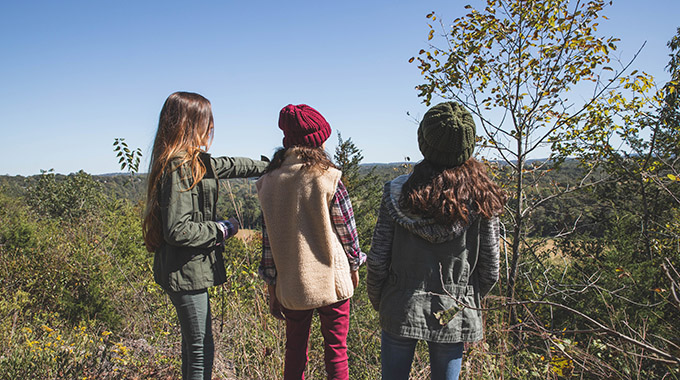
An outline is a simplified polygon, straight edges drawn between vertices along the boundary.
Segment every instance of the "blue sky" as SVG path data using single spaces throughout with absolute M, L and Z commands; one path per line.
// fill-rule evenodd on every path
M 464 4 L 481 7 L 482 1 L 405 0 L 287 1 L 24 1 L 0 2 L 0 174 L 31 175 L 49 169 L 65 174 L 81 170 L 94 174 L 120 171 L 111 143 L 119 136 L 148 154 L 164 99 L 176 90 L 199 92 L 212 102 L 216 128 L 211 154 L 255 157 L 270 155 L 281 143 L 282 133 L 277 127 L 278 111 L 287 104 L 306 103 L 319 110 L 335 130 L 326 147 L 332 153 L 337 143 L 336 130 L 363 150 L 364 162 L 391 162 L 422 158 L 416 144 L 416 125 L 407 112 L 418 118 L 427 110 L 413 87 L 422 82 L 419 69 L 407 60 L 427 45 L 427 12 L 436 11 L 440 18 L 450 21 L 465 14 Z M 600 32 L 621 38 L 618 54 L 629 59 L 646 40 L 646 46 L 634 67 L 655 75 L 660 83 L 668 77 L 664 70 L 668 60 L 667 41 L 675 34 L 680 6 L 679 0 L 618 0 L 603 13 L 610 19 L 601 21 Z

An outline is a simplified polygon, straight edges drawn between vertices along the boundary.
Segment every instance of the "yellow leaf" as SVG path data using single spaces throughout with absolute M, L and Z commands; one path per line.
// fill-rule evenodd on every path
M 413 57 L 412 57 L 407 61 L 410 63 L 412 63 L 413 62 L 415 58 Z
M 672 174 L 668 174 L 667 177 L 668 178 L 673 181 L 677 181 L 679 180 L 678 177 Z

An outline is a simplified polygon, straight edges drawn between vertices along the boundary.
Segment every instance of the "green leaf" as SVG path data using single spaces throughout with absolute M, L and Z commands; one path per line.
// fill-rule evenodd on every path
M 442 326 L 447 325 L 457 314 L 459 312 L 464 308 L 457 303 L 454 306 L 446 310 L 442 310 L 432 313 Z

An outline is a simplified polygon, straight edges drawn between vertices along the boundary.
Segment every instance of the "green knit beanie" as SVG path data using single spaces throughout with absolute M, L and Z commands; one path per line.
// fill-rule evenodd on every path
M 418 140 L 419 148 L 425 159 L 439 165 L 450 167 L 462 165 L 473 153 L 476 140 L 476 132 L 475 125 L 472 115 L 460 104 L 453 102 L 444 102 L 434 106 L 426 112 L 418 128 Z

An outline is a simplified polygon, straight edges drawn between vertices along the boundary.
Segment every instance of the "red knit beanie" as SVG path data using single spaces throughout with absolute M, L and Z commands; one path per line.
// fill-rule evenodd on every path
M 327 140 L 331 133 L 331 127 L 322 115 L 315 109 L 305 104 L 295 105 L 289 104 L 280 111 L 279 120 L 279 128 L 284 132 L 283 144 L 284 148 L 288 148 L 292 146 L 299 145 L 311 147 L 319 147 Z

